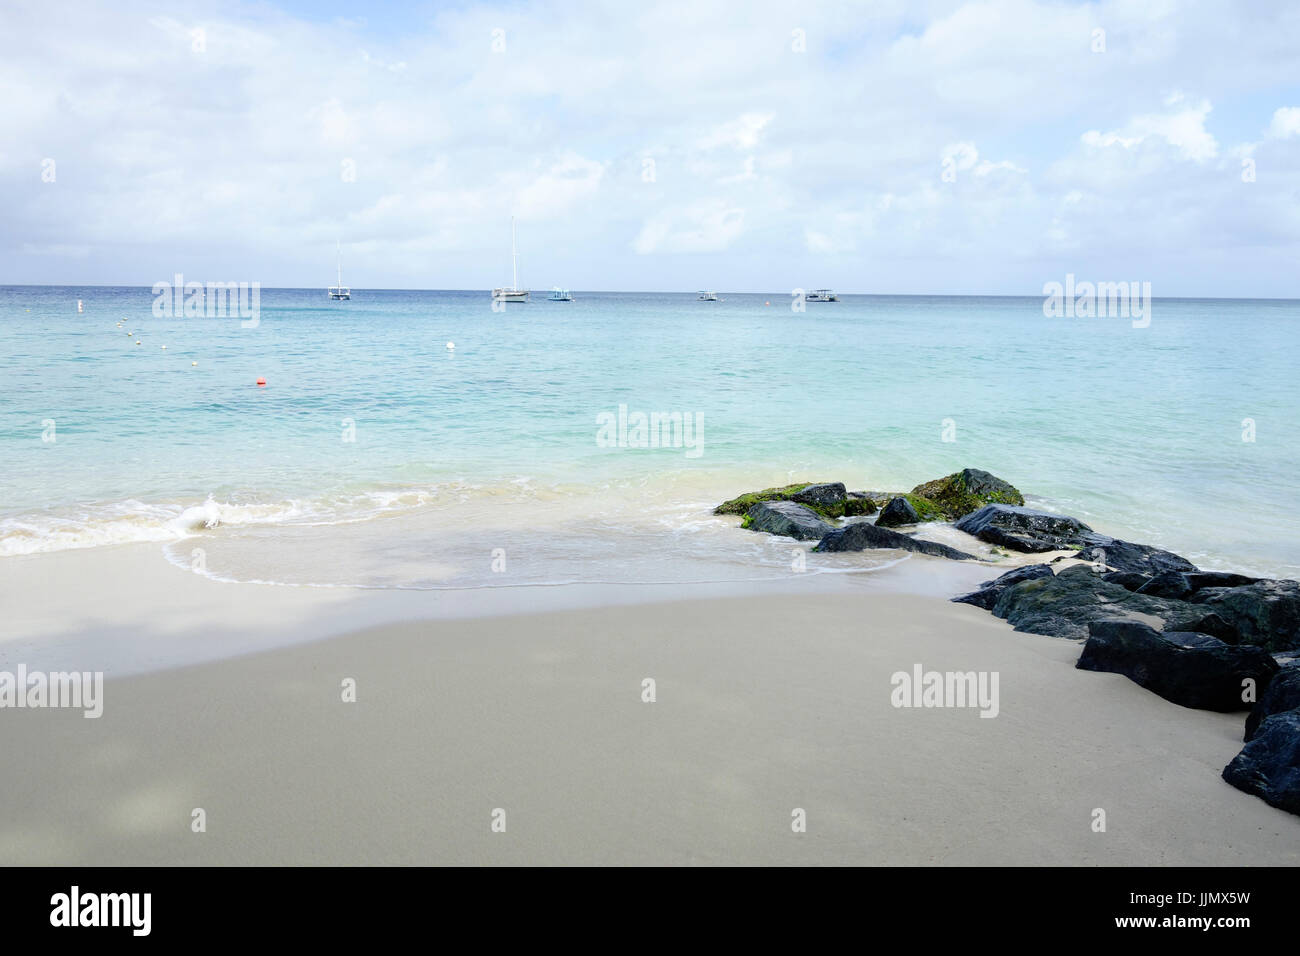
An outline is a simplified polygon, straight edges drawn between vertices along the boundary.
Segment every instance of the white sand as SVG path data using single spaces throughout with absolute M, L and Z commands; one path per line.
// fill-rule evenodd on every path
M 1079 644 L 1016 632 L 981 610 L 926 596 L 889 593 L 888 578 L 839 576 L 841 593 L 797 593 L 482 616 L 481 597 L 317 591 L 216 584 L 168 567 L 137 548 L 51 556 L 0 566 L 6 608 L 3 667 L 64 657 L 80 664 L 95 646 L 134 669 L 206 640 L 226 654 L 275 643 L 300 642 L 241 657 L 107 680 L 104 717 L 91 721 L 72 711 L 0 710 L 10 769 L 0 793 L 0 863 L 431 863 L 1300 864 L 1300 821 L 1226 785 L 1218 773 L 1239 749 L 1243 717 L 1187 711 L 1119 677 L 1074 670 Z M 993 720 L 969 710 L 894 709 L 889 675 L 919 663 L 927 669 L 999 672 L 1001 713 Z M 979 580 L 989 571 L 924 560 L 912 566 Z M 503 591 L 492 606 L 528 606 L 537 596 Z M 340 701 L 343 678 L 356 679 L 358 702 Z M 792 809 L 807 810 L 807 833 L 791 832 Z M 191 833 L 191 810 L 206 810 L 207 833 Z M 657 702 L 641 702 L 641 681 L 657 681 Z M 491 832 L 493 808 L 506 810 L 506 833 Z M 1107 813 L 1107 833 L 1091 832 L 1092 810 Z M 369 622 L 369 629 L 304 644 Z

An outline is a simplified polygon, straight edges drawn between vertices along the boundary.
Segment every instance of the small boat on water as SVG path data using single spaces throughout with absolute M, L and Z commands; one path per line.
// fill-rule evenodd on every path
M 696 298 L 700 301 L 718 301 L 718 296 L 716 292 L 708 291 L 699 291 Z
M 552 289 L 550 296 L 550 301 L 565 302 L 574 300 L 570 290 L 557 288 Z
M 350 289 L 342 285 L 341 276 L 341 240 L 338 245 L 338 271 L 337 286 L 326 289 L 331 300 L 350 300 Z
M 833 302 L 838 301 L 838 297 L 834 291 L 829 289 L 818 289 L 813 291 L 806 296 L 806 301 L 814 302 L 818 301 L 823 302 Z
M 527 302 L 529 298 L 529 291 L 519 289 L 517 274 L 517 253 L 515 241 L 515 221 L 512 215 L 512 285 L 509 289 L 501 288 L 491 290 L 493 301 L 510 302 Z

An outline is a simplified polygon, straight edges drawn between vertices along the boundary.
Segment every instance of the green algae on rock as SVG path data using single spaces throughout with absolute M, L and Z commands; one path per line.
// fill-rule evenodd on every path
M 956 473 L 917 485 L 910 494 L 925 499 L 945 518 L 952 520 L 965 516 L 988 504 L 1024 505 L 1024 497 L 1013 485 L 981 469 L 966 468 Z M 921 510 L 916 508 L 923 520 L 927 520 Z M 917 504 L 909 498 L 915 509 Z

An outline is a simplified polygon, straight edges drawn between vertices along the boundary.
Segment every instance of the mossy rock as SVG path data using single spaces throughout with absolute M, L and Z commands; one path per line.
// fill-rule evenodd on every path
M 913 492 L 900 495 L 912 506 L 921 522 L 938 521 L 946 520 L 947 515 L 943 508 L 931 499 Z
M 988 504 L 1024 505 L 1024 499 L 1020 492 L 1009 483 L 985 471 L 968 468 L 954 474 L 918 485 L 912 491 L 911 495 L 920 497 L 929 502 L 948 520 L 954 520 L 974 512 Z
M 755 504 L 762 501 L 776 501 L 791 500 L 796 493 L 809 486 L 813 482 L 802 482 L 781 487 L 771 488 L 756 492 L 743 494 L 727 501 L 716 507 L 713 513 L 719 515 L 727 514 L 746 515 L 751 507 Z
M 844 516 L 848 517 L 863 516 L 875 514 L 878 510 L 876 503 L 869 498 L 863 498 L 849 497 L 844 504 Z
M 801 482 L 790 485 L 765 489 L 761 491 L 743 494 L 727 501 L 716 507 L 713 513 L 719 515 L 731 514 L 736 515 L 747 515 L 754 504 L 767 501 L 794 501 L 799 494 L 808 488 L 819 485 L 834 485 L 838 483 L 820 482 Z M 875 511 L 870 502 L 860 502 L 856 499 L 845 498 L 833 503 L 821 504 L 805 500 L 798 501 L 825 518 L 840 518 L 848 514 L 869 514 Z M 845 511 L 849 508 L 860 508 L 869 505 L 872 511 Z M 742 527 L 749 526 L 742 523 Z

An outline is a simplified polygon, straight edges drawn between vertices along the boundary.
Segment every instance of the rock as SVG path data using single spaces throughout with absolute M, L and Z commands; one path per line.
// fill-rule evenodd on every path
M 1249 741 L 1255 737 L 1262 722 L 1275 714 L 1300 708 L 1300 661 L 1293 661 L 1281 667 L 1259 695 L 1257 700 L 1246 720 L 1244 740 Z
M 746 515 L 756 502 L 791 501 L 807 505 L 824 518 L 838 518 L 845 515 L 848 496 L 843 483 L 835 482 L 808 483 L 803 482 L 785 486 L 765 489 L 763 491 L 747 493 L 722 503 L 714 509 L 714 514 L 727 514 Z
M 789 501 L 758 502 L 751 507 L 746 517 L 745 527 L 751 530 L 786 536 L 801 540 L 819 540 L 836 529 L 806 505 Z
M 1241 643 L 1239 635 L 1231 625 L 1214 613 L 1199 613 L 1192 605 L 1184 610 L 1177 610 L 1165 620 L 1166 627 L 1172 630 L 1191 631 L 1208 634 L 1230 644 Z
M 1259 687 L 1266 686 L 1279 667 L 1268 653 L 1256 647 L 1229 645 L 1209 635 L 1191 632 L 1160 632 L 1143 622 L 1132 620 L 1103 620 L 1090 623 L 1088 640 L 1076 665 L 1080 669 L 1121 674 L 1170 701 L 1191 708 L 1228 712 L 1248 709 L 1243 699 L 1243 681 L 1250 679 Z
M 1205 613 L 1213 613 L 1230 625 L 1242 643 L 1256 645 L 1271 651 L 1285 651 L 1300 648 L 1300 582 L 1288 580 L 1264 580 L 1243 586 L 1222 588 L 1212 587 L 1202 588 L 1192 595 L 1191 601 Z
M 1196 572 L 1197 568 L 1188 560 L 1174 553 L 1153 546 L 1137 544 L 1116 539 L 1110 539 L 1085 545 L 1075 557 L 1094 563 L 1100 562 L 1116 571 L 1136 572 L 1149 576 L 1154 576 L 1165 571 Z
M 919 523 L 921 519 L 916 510 L 905 497 L 895 497 L 889 501 L 878 517 L 876 523 L 877 527 L 891 527 L 902 525 Z
M 866 492 L 848 492 L 844 505 L 844 516 L 849 517 L 875 514 L 878 509 L 877 505 Z
M 1078 547 L 1112 540 L 1092 531 L 1090 527 L 1074 518 L 1011 505 L 989 504 L 964 517 L 956 523 L 955 527 L 986 542 L 1022 552 L 1038 552 Z
M 810 484 L 792 495 L 791 500 L 808 505 L 818 510 L 834 508 L 838 505 L 841 509 L 847 497 L 846 486 L 842 483 L 827 483 Z
M 1254 737 L 1225 768 L 1222 774 L 1224 780 L 1241 790 L 1259 797 L 1271 805 L 1295 814 L 1300 814 L 1300 711 L 1291 710 L 1268 717 L 1263 721 Z
M 1009 483 L 987 472 L 977 469 L 967 468 L 954 474 L 917 485 L 911 493 L 933 502 L 947 519 L 957 519 L 975 511 L 988 504 L 997 503 L 1018 506 L 1024 506 L 1024 499 L 1020 492 Z
M 1132 593 L 1116 584 L 1108 583 L 1088 565 L 1073 565 L 1050 577 L 1042 576 L 1007 586 L 991 608 L 993 615 L 1007 620 L 1016 630 L 1058 637 L 1083 640 L 1089 636 L 1088 625 L 1093 621 L 1119 619 L 1134 613 L 1148 614 L 1161 620 L 1189 607 L 1178 602 Z
M 1112 571 L 1101 574 L 1103 579 L 1109 583 L 1115 583 L 1130 591 L 1135 591 L 1151 580 L 1151 576 L 1135 571 Z
M 1140 593 L 1183 600 L 1189 600 L 1193 594 L 1210 587 L 1236 587 L 1258 583 L 1260 579 L 1227 572 L 1182 571 L 1164 570 L 1150 578 L 1135 590 Z
M 1154 596 L 1183 600 L 1192 594 L 1194 590 L 1186 573 L 1171 570 L 1161 572 L 1150 578 L 1135 590 L 1135 593 L 1148 594 Z
M 974 559 L 974 556 L 944 545 L 917 539 L 870 523 L 860 522 L 829 532 L 813 550 L 821 552 L 859 551 L 869 549 L 899 549 L 959 560 Z
M 1208 571 L 1195 571 L 1186 575 L 1194 592 L 1211 587 L 1227 587 L 1232 588 L 1261 583 L 1269 579 L 1261 579 L 1230 572 Z
M 794 494 L 810 486 L 806 481 L 781 487 L 770 488 L 757 492 L 747 493 L 722 503 L 714 509 L 714 514 L 727 514 L 746 515 L 753 505 L 761 501 L 786 501 L 791 500 Z
M 1036 564 L 1019 567 L 1007 572 L 999 577 L 982 583 L 979 590 L 950 599 L 956 603 L 968 603 L 991 611 L 997 600 L 1007 588 L 1023 581 L 1055 576 L 1049 564 Z

